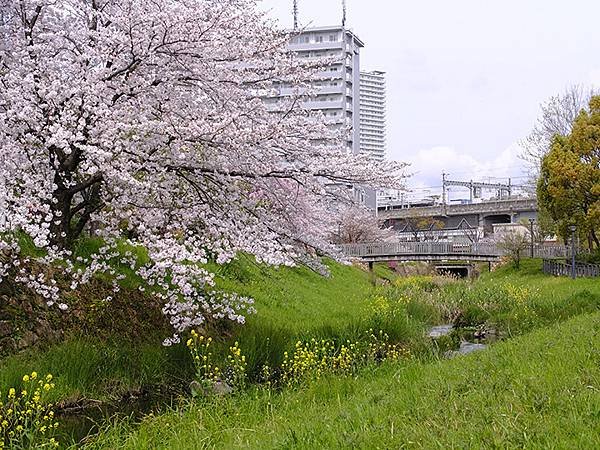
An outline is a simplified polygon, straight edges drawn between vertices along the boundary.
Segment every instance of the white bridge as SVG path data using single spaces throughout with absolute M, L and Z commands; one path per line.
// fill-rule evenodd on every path
M 487 262 L 496 261 L 503 257 L 507 252 L 492 243 L 427 242 L 403 242 L 399 243 L 375 243 L 345 244 L 341 245 L 341 250 L 346 256 L 359 259 L 368 262 L 393 261 L 482 261 Z M 571 253 L 570 248 L 562 245 L 533 245 L 533 257 L 550 259 L 569 258 Z M 523 257 L 531 256 L 531 246 L 521 251 Z

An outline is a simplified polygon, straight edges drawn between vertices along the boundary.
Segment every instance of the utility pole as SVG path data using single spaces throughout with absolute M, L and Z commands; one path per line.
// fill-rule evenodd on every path
M 500 198 L 504 198 L 506 193 L 511 192 L 512 188 L 512 184 L 499 183 L 481 182 L 470 180 L 472 181 L 465 181 L 451 180 L 447 179 L 446 174 L 443 174 L 443 188 L 444 194 L 447 190 L 448 186 L 459 186 L 470 190 L 470 200 L 472 201 L 474 197 L 478 197 L 483 190 L 489 191 L 494 190 Z
M 469 185 L 470 197 L 470 204 L 474 203 L 473 202 L 473 192 L 474 188 L 473 185 L 473 181 L 471 180 Z
M 442 198 L 442 204 L 445 205 L 446 205 L 446 173 L 444 172 L 442 172 L 442 191 L 443 189 Z
M 570 228 L 571 234 L 572 232 L 571 239 L 571 275 L 572 279 L 576 279 L 576 237 L 575 239 L 576 233 L 576 226 L 571 224 Z
M 294 30 L 297 30 L 298 28 L 298 0 L 294 0 L 293 3 L 293 16 L 294 26 Z
M 533 229 L 534 221 L 536 221 L 532 218 L 529 218 L 530 228 L 530 257 L 533 258 L 534 258 L 534 238 Z
M 342 27 L 345 28 L 346 24 L 347 9 L 346 6 L 346 0 L 342 0 Z

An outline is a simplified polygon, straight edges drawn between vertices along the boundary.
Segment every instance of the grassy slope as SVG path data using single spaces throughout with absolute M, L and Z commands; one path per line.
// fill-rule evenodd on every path
M 146 419 L 139 429 L 129 434 L 125 428 L 114 428 L 94 444 L 101 448 L 201 448 L 219 447 L 280 448 L 395 448 L 399 447 L 430 448 L 600 448 L 600 313 L 578 317 L 567 322 L 498 344 L 488 351 L 451 360 L 424 364 L 417 361 L 383 366 L 377 369 L 365 370 L 358 379 L 330 377 L 300 390 L 286 390 L 279 394 L 258 391 L 204 405 L 193 404 L 185 410 Z
M 227 266 L 214 268 L 219 275 L 217 280 L 219 287 L 255 297 L 258 314 L 250 318 L 246 326 L 231 329 L 232 339 L 239 338 L 248 349 L 260 346 L 266 337 L 288 341 L 293 337 L 325 329 L 330 330 L 342 329 L 360 309 L 371 290 L 368 274 L 360 269 L 329 262 L 332 278 L 325 278 L 304 268 L 264 268 L 244 259 Z M 0 360 L 0 389 L 18 385 L 22 375 L 34 370 L 55 375 L 57 388 L 53 393 L 55 400 L 75 400 L 82 397 L 105 400 L 119 398 L 124 392 L 155 384 L 178 384 L 185 387 L 193 375 L 187 349 L 182 345 L 166 348 L 159 344 L 160 340 L 153 338 L 148 342 L 125 342 L 116 336 L 105 342 L 94 339 L 72 337 L 47 349 L 32 350 Z
M 555 299 L 563 299 L 569 296 L 585 290 L 595 293 L 600 293 L 600 283 L 597 278 L 580 278 L 573 280 L 563 277 L 553 277 L 545 275 L 541 272 L 542 261 L 538 259 L 526 259 L 521 261 L 521 268 L 517 270 L 509 265 L 505 265 L 490 273 L 488 272 L 482 274 L 478 283 L 492 285 L 499 281 L 521 285 L 526 285 L 529 287 L 537 289 L 543 297 L 550 300 Z
M 327 262 L 332 277 L 326 278 L 304 267 L 287 268 L 289 267 L 271 268 L 257 265 L 246 257 L 224 267 L 210 267 L 217 275 L 217 286 L 222 289 L 249 296 L 256 300 L 257 315 L 249 317 L 249 324 L 258 323 L 282 327 L 299 334 L 325 327 L 342 327 L 353 319 L 371 290 L 368 273 L 355 267 L 341 265 L 331 261 Z M 383 268 L 379 268 L 380 275 L 385 275 Z
M 488 353 L 454 361 L 431 364 L 414 362 L 407 365 L 364 370 L 358 380 L 330 378 L 299 391 L 289 390 L 271 397 L 261 392 L 249 392 L 216 405 L 194 405 L 189 409 L 147 420 L 139 430 L 128 437 L 130 430 L 117 427 L 97 442 L 106 448 L 114 447 L 124 439 L 130 448 L 147 448 L 163 443 L 165 448 L 201 448 L 204 444 L 225 447 L 233 445 L 299 447 L 324 446 L 388 446 L 388 441 L 397 446 L 410 440 L 426 447 L 435 447 L 436 439 L 446 446 L 465 447 L 467 435 L 483 436 L 490 443 L 493 436 L 508 436 L 513 446 L 519 446 L 517 437 L 540 439 L 544 433 L 557 435 L 559 426 L 563 426 L 556 408 L 566 406 L 571 393 L 573 405 L 564 419 L 570 428 L 578 421 L 584 424 L 589 422 L 587 414 L 598 414 L 598 404 L 590 403 L 585 394 L 596 394 L 598 360 L 592 358 L 591 345 L 598 352 L 598 335 L 579 335 L 580 342 L 568 336 L 579 334 L 578 327 L 598 327 L 597 315 L 561 326 L 567 345 L 555 342 L 551 331 L 540 331 L 509 343 L 500 344 Z M 266 269 L 244 260 L 225 267 L 215 268 L 219 287 L 255 297 L 258 311 L 244 327 L 230 329 L 231 339 L 239 339 L 245 353 L 256 360 L 264 356 L 266 338 L 281 341 L 272 350 L 277 353 L 293 339 L 311 336 L 338 336 L 350 333 L 363 314 L 366 299 L 372 292 L 367 273 L 356 268 L 329 263 L 333 275 L 329 280 L 303 268 Z M 25 371 L 51 372 L 57 376 L 56 399 L 94 398 L 115 399 L 125 391 L 150 384 L 185 384 L 192 378 L 186 349 L 179 346 L 166 349 L 155 344 L 111 342 L 71 339 L 46 351 L 32 351 L 0 361 L 0 387 L 15 385 Z M 596 280 L 572 280 L 546 277 L 540 274 L 538 261 L 526 261 L 519 272 L 506 268 L 482 277 L 480 284 L 507 282 L 537 289 L 546 303 L 552 306 L 548 323 L 557 321 L 569 297 L 587 292 L 600 296 L 600 283 Z M 589 389 L 567 383 L 564 391 L 551 380 L 579 380 L 582 373 L 590 377 Z M 546 429 L 537 423 L 542 413 L 550 418 Z M 498 402 L 514 407 L 510 413 L 496 406 Z M 572 312 L 578 314 L 587 310 L 576 305 Z M 552 357 L 544 358 L 546 348 L 552 348 Z M 536 398 L 522 397 L 529 391 L 536 393 Z M 389 275 L 380 267 L 380 277 Z M 479 370 L 479 364 L 491 370 Z M 563 320 L 572 314 L 561 314 Z
M 124 445 L 128 448 L 190 448 L 242 446 L 256 448 L 281 447 L 285 448 L 348 447 L 384 448 L 403 446 L 422 448 L 469 447 L 527 447 L 590 448 L 600 445 L 598 436 L 600 419 L 600 373 L 598 355 L 600 348 L 600 316 L 596 313 L 579 317 L 494 346 L 487 352 L 453 360 L 430 363 L 416 361 L 363 370 L 358 379 L 331 377 L 298 390 L 286 390 L 278 394 L 256 391 L 206 404 L 191 404 L 189 408 L 146 420 L 138 430 L 133 432 L 121 423 L 100 438 L 94 446 L 103 448 Z M 525 261 L 519 272 L 507 267 L 481 277 L 480 284 L 508 283 L 527 286 L 540 292 L 540 306 L 548 310 L 548 325 L 589 310 L 597 311 L 595 298 L 600 294 L 600 282 L 590 279 L 572 280 L 541 275 L 539 261 Z M 585 301 L 588 293 L 594 301 L 589 307 L 573 304 L 573 300 Z M 355 309 L 361 301 L 337 306 Z

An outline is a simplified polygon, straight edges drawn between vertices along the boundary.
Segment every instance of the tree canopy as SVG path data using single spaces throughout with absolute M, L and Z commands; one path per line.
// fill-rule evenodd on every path
M 594 89 L 588 89 L 580 85 L 572 85 L 562 93 L 551 97 L 540 105 L 540 114 L 530 134 L 520 143 L 523 148 L 521 158 L 529 164 L 534 174 L 538 175 L 543 157 L 548 153 L 551 147 L 554 137 L 558 135 L 564 136 L 570 134 L 575 120 L 583 109 L 587 109 L 588 104 L 594 93 Z
M 570 134 L 555 137 L 550 151 L 542 160 L 541 174 L 538 184 L 538 199 L 541 207 L 545 208 L 557 223 L 562 236 L 567 236 L 568 225 L 577 225 L 582 236 L 586 236 L 589 248 L 600 248 L 600 103 L 600 96 L 593 96 L 589 103 L 589 111 L 582 110 L 574 122 Z
M 335 249 L 327 242 L 336 221 L 325 210 L 338 187 L 355 184 L 402 187 L 404 164 L 376 163 L 363 156 L 349 154 L 343 142 L 345 130 L 327 126 L 322 115 L 301 107 L 314 81 L 326 63 L 296 57 L 287 50 L 290 35 L 278 29 L 256 6 L 256 0 L 0 0 L 0 227 L 0 253 L 4 253 L 0 267 L 0 277 L 10 269 L 17 272 L 15 279 L 42 293 L 52 305 L 62 298 L 51 279 L 58 270 L 29 272 L 17 263 L 21 253 L 15 232 L 25 232 L 46 255 L 39 261 L 47 265 L 60 259 L 62 276 L 72 277 L 74 286 L 109 268 L 108 259 L 119 257 L 156 289 L 177 332 L 203 322 L 208 316 L 243 321 L 247 300 L 214 293 L 212 275 L 201 266 L 209 260 L 225 263 L 241 251 L 257 256 L 257 260 L 273 264 L 293 264 L 311 254 L 331 254 Z M 91 228 L 103 237 L 105 245 L 78 268 L 70 260 L 74 243 Z M 128 255 L 120 255 L 115 248 L 126 236 L 128 245 L 146 248 L 151 262 L 141 266 Z M 279 98 L 282 85 L 292 94 Z

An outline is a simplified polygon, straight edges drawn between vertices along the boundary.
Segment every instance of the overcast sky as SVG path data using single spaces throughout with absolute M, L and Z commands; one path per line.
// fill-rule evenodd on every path
M 388 100 L 388 158 L 412 163 L 412 171 L 416 173 L 410 183 L 414 188 L 439 185 L 442 171 L 450 172 L 452 178 L 479 179 L 486 177 L 523 176 L 524 170 L 518 157 L 518 141 L 527 135 L 535 122 L 541 102 L 575 84 L 600 86 L 600 0 L 452 0 L 395 1 L 391 0 L 349 0 L 347 25 L 366 43 L 361 55 L 362 70 L 382 70 L 387 72 Z M 302 25 L 323 26 L 341 23 L 341 0 L 299 0 L 300 20 Z M 292 25 L 292 0 L 263 0 L 263 7 L 286 28 Z

